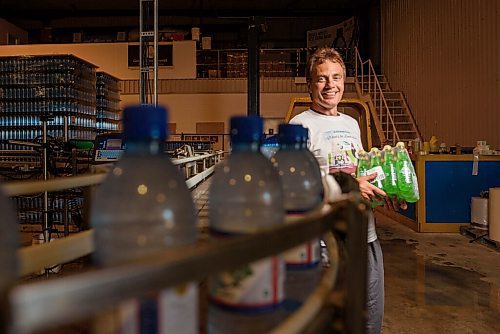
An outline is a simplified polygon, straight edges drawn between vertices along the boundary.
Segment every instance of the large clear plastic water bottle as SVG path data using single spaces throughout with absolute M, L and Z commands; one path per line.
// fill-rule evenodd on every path
M 95 230 L 95 250 L 93 257 L 97 264 L 106 267 L 124 263 L 159 253 L 172 247 L 194 243 L 197 239 L 197 231 L 194 207 L 190 193 L 182 176 L 163 149 L 163 144 L 167 136 L 166 128 L 167 120 L 166 110 L 162 107 L 139 106 L 126 108 L 123 113 L 123 136 L 126 146 L 126 150 L 103 184 L 97 189 L 92 206 L 91 222 Z M 197 333 L 197 302 L 198 296 L 196 283 L 189 284 L 159 292 L 158 297 L 127 303 L 120 308 L 120 317 L 125 320 L 121 323 L 121 332 L 134 333 Z
M 7 295 L 10 288 L 15 281 L 17 276 L 16 268 L 16 255 L 18 244 L 18 227 L 16 221 L 12 204 L 4 194 L 0 190 L 0 261 L 1 265 L 0 270 L 0 333 L 8 332 L 9 324 L 9 309 Z
M 217 168 L 214 174 L 209 194 L 210 206 L 209 214 L 211 229 L 217 231 L 225 233 L 242 234 L 254 233 L 264 228 L 282 224 L 284 215 L 283 202 L 283 193 L 278 173 L 271 163 L 260 151 L 261 134 L 263 127 L 261 118 L 256 116 L 236 116 L 231 119 L 231 154 Z
M 260 151 L 260 143 L 263 126 L 262 119 L 256 116 L 241 117 L 231 117 L 231 154 L 216 168 L 209 191 L 209 216 L 211 230 L 225 234 L 252 234 L 264 229 L 284 223 L 283 192 L 278 173 L 272 164 Z M 211 278 L 209 294 L 213 303 L 228 310 L 250 313 L 257 313 L 276 309 L 284 299 L 284 262 L 279 255 L 262 259 L 237 269 L 219 274 Z M 209 322 L 209 332 L 237 333 L 237 329 L 228 327 L 241 325 L 228 315 L 216 314 Z
M 280 124 L 278 137 L 279 147 L 278 151 L 271 160 L 277 169 L 281 179 L 284 192 L 284 205 L 285 209 L 288 214 L 299 213 L 303 213 L 315 208 L 322 203 L 323 197 L 323 187 L 321 179 L 321 174 L 317 160 L 307 148 L 308 132 L 302 125 L 294 124 Z
M 308 130 L 301 125 L 293 124 L 280 124 L 279 129 L 279 150 L 272 160 L 279 173 L 284 191 L 284 204 L 287 215 L 301 215 L 322 205 L 324 192 L 320 168 L 316 159 L 307 148 Z M 288 306 L 299 306 L 313 290 L 318 283 L 321 276 L 319 265 L 321 259 L 320 240 L 316 238 L 306 243 L 286 251 L 284 255 L 287 268 L 285 291 Z

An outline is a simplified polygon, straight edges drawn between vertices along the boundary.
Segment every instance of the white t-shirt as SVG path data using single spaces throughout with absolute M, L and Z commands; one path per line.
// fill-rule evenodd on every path
M 290 120 L 290 124 L 300 124 L 309 129 L 309 148 L 315 156 L 322 170 L 327 173 L 332 173 L 340 171 L 355 175 L 358 162 L 357 151 L 363 148 L 362 145 L 359 126 L 356 120 L 347 115 L 339 113 L 337 116 L 329 116 L 321 114 L 309 109 L 297 115 Z M 371 214 L 368 225 L 368 242 L 374 242 L 377 238 L 374 222 Z

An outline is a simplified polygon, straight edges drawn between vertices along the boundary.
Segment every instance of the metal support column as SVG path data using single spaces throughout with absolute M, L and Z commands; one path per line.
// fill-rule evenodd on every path
M 259 35 L 261 32 L 265 32 L 265 25 L 263 17 L 249 17 L 248 36 L 248 98 L 247 105 L 248 109 L 247 114 L 260 116 L 260 78 L 259 55 L 260 50 Z
M 144 105 L 150 104 L 157 105 L 158 103 L 158 17 L 158 0 L 139 0 L 140 4 L 140 45 L 139 49 L 140 71 L 140 102 Z
M 48 133 L 47 124 L 49 121 L 53 121 L 53 115 L 41 115 L 40 119 L 42 123 L 42 143 L 43 155 L 42 159 L 43 163 L 43 180 L 47 181 L 48 177 L 48 156 L 47 145 L 48 147 L 47 138 L 47 131 Z M 50 220 L 49 222 L 48 199 L 48 192 L 44 190 L 43 197 L 43 203 L 42 226 L 42 230 L 45 244 L 46 243 L 50 242 L 51 236 L 51 230 L 52 228 Z

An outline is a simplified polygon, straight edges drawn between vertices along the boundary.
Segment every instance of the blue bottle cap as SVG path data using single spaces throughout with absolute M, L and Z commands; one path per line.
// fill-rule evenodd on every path
M 263 122 L 261 117 L 255 116 L 235 116 L 230 119 L 230 125 L 231 129 L 230 134 L 232 143 L 251 143 L 256 142 L 260 143 L 262 139 L 263 127 Z
M 301 143 L 307 141 L 307 137 L 308 133 L 306 128 L 301 125 L 297 124 L 279 124 L 279 135 L 278 139 L 280 144 L 288 144 Z
M 164 141 L 167 137 L 167 124 L 168 120 L 166 108 L 159 106 L 139 105 L 137 106 L 130 106 L 125 108 L 123 112 L 123 137 L 125 142 L 132 141 L 146 141 L 153 140 Z

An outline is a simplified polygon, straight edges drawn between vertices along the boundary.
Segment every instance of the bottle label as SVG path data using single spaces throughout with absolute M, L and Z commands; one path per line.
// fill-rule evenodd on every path
M 180 285 L 174 288 L 161 291 L 157 297 L 147 298 L 143 300 L 132 300 L 123 304 L 119 310 L 119 328 L 116 332 L 122 334 L 139 334 L 150 333 L 165 334 L 169 333 L 192 334 L 198 333 L 198 289 L 196 283 L 189 283 Z
M 285 252 L 284 256 L 287 267 L 311 267 L 315 266 L 319 263 L 320 259 L 320 246 L 318 238 L 311 241 L 291 249 Z
M 397 186 L 397 176 L 396 169 L 394 165 L 391 165 L 390 168 L 390 177 L 391 185 L 395 187 Z
M 267 258 L 249 264 L 236 270 L 223 272 L 212 277 L 210 283 L 210 296 L 212 301 L 221 306 L 231 309 L 252 312 L 275 308 L 284 300 L 284 290 L 285 268 L 283 259 L 279 256 Z
M 412 182 L 412 172 L 409 166 L 408 167 L 408 163 L 405 163 L 401 169 L 401 174 L 403 175 L 405 184 L 411 184 Z
M 367 175 L 374 174 L 372 173 L 377 173 L 377 177 L 373 180 L 371 182 L 381 181 L 381 180 L 385 179 L 385 174 L 381 166 L 375 166 L 367 171 L 366 174 Z

